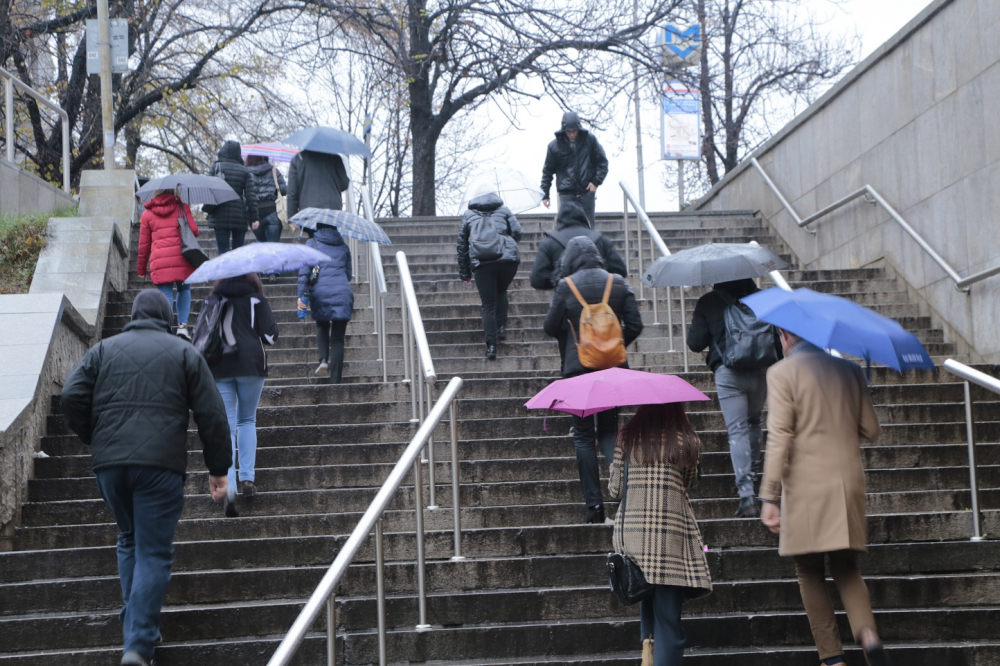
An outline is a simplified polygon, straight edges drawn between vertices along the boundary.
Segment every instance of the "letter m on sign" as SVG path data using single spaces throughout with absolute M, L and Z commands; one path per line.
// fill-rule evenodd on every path
M 670 25 L 666 25 L 658 40 L 661 46 L 663 64 L 667 66 L 684 67 L 695 65 L 699 62 L 702 44 L 701 35 L 701 26 L 696 24 L 686 28 Z

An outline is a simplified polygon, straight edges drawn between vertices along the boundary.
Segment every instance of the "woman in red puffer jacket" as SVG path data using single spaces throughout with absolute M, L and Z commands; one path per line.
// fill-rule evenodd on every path
M 147 275 L 147 264 L 154 285 L 173 303 L 178 322 L 177 335 L 190 341 L 191 337 L 187 324 L 190 313 L 191 298 L 190 285 L 183 283 L 195 270 L 183 256 L 179 226 L 180 204 L 192 233 L 199 236 L 199 230 L 188 205 L 182 203 L 169 189 L 158 192 L 145 206 L 141 219 L 137 272 L 140 277 Z M 176 287 L 176 300 L 173 294 Z

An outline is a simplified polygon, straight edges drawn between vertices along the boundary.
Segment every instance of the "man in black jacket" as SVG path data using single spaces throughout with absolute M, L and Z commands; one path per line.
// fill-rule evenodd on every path
M 337 210 L 342 210 L 342 192 L 349 188 L 350 180 L 341 156 L 307 150 L 303 150 L 290 162 L 287 195 L 287 206 L 289 218 L 293 216 L 301 210 L 310 207 Z
M 258 209 L 253 192 L 250 172 L 244 165 L 241 153 L 241 146 L 237 141 L 227 140 L 219 150 L 216 161 L 210 169 L 208 175 L 223 178 L 239 197 L 218 205 L 204 205 L 203 210 L 208 214 L 208 223 L 215 231 L 219 254 L 243 246 L 248 226 L 255 230 L 259 227 Z
M 557 232 L 549 232 L 537 251 L 529 281 L 533 288 L 545 290 L 554 289 L 562 276 L 570 273 L 560 269 L 560 261 L 565 249 L 572 238 L 582 236 L 589 238 L 596 246 L 602 258 L 603 266 L 610 272 L 626 277 L 627 273 L 624 261 L 615 249 L 613 243 L 599 231 L 590 228 L 583 208 L 575 201 L 570 200 L 561 207 L 557 219 Z
M 604 523 L 605 517 L 595 444 L 600 444 L 606 468 L 612 463 L 617 432 L 617 408 L 586 417 L 573 416 L 572 432 L 583 493 L 587 508 L 587 523 Z M 561 279 L 556 288 L 544 322 L 545 334 L 558 339 L 561 353 L 563 378 L 574 377 L 591 371 L 581 365 L 571 327 L 578 326 L 583 307 L 575 297 L 565 279 Z M 569 241 L 563 259 L 566 271 L 587 303 L 593 305 L 602 301 L 609 273 L 605 270 L 601 254 L 594 242 L 585 237 L 576 237 Z M 615 276 L 608 303 L 622 324 L 623 342 L 627 346 L 639 336 L 644 327 L 632 290 L 621 276 Z
M 171 304 L 158 290 L 146 290 L 137 295 L 132 307 L 132 320 L 121 333 L 95 345 L 68 375 L 59 402 L 69 425 L 91 449 L 93 467 L 102 496 L 114 514 L 119 528 L 117 552 L 124 606 L 120 614 L 124 638 L 122 665 L 146 666 L 150 662 L 159 633 L 160 612 L 170 578 L 175 528 L 183 509 L 189 413 L 193 411 L 208 468 L 210 495 L 217 500 L 224 496 L 228 485 L 227 471 L 232 462 L 230 432 L 223 403 L 205 360 L 190 344 L 170 334 Z
M 581 129 L 579 117 L 575 112 L 565 112 L 562 118 L 561 129 L 555 133 L 556 138 L 548 145 L 542 176 L 541 188 L 544 194 L 543 205 L 550 207 L 550 191 L 553 175 L 556 179 L 556 188 L 560 198 L 560 208 L 567 201 L 575 201 L 581 204 L 586 214 L 590 229 L 594 227 L 595 220 L 596 190 L 604 181 L 608 172 L 608 162 L 605 152 L 596 137 L 586 130 Z

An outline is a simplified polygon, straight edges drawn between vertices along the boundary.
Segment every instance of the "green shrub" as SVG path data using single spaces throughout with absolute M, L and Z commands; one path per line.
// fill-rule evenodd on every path
M 47 241 L 45 236 L 48 219 L 52 217 L 64 217 L 76 215 L 77 209 L 74 207 L 47 214 L 12 215 L 0 216 L 0 294 L 16 294 L 27 293 L 39 256 Z

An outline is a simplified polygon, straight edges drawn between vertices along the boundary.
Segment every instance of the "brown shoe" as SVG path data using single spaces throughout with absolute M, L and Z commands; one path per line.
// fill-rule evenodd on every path
M 737 518 L 756 518 L 761 516 L 754 497 L 749 496 L 740 499 L 738 507 L 734 515 Z
M 251 481 L 243 481 L 241 484 L 241 493 L 245 499 L 252 499 L 256 493 L 256 489 L 254 483 Z

